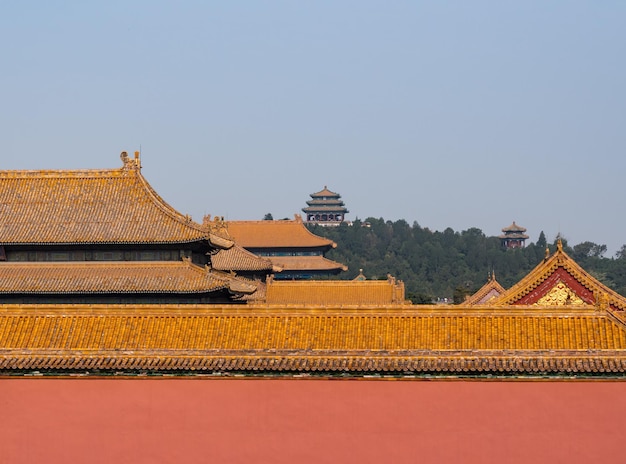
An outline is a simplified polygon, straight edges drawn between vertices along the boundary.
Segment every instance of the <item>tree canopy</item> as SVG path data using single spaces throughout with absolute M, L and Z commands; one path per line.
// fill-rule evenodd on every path
M 355 278 L 361 268 L 368 279 L 383 279 L 389 274 L 404 281 L 407 295 L 414 303 L 423 303 L 445 298 L 459 302 L 468 294 L 473 293 L 485 283 L 491 273 L 495 272 L 498 282 L 506 288 L 515 284 L 536 266 L 545 257 L 546 247 L 553 253 L 559 236 L 549 245 L 542 231 L 536 244 L 532 242 L 523 248 L 506 250 L 501 245 L 500 239 L 494 236 L 486 236 L 479 228 L 472 228 L 459 232 L 449 228 L 442 231 L 434 231 L 421 227 L 416 221 L 411 225 L 404 220 L 386 221 L 382 218 L 368 218 L 362 221 L 357 219 L 350 225 L 344 223 L 337 227 L 308 226 L 315 235 L 327 237 L 339 245 L 327 254 L 328 258 L 346 264 L 350 270 L 337 278 Z M 586 242 L 570 247 L 565 239 L 561 238 L 566 252 L 596 278 L 622 295 L 626 295 L 626 244 L 615 258 L 604 258 L 608 247 L 590 242 Z

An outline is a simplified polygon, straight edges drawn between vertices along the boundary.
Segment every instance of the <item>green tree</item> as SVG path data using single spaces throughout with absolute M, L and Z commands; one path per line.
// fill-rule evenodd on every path
M 538 239 L 536 245 L 538 247 L 545 250 L 545 249 L 547 246 L 547 241 L 545 235 L 543 231 L 541 231 Z

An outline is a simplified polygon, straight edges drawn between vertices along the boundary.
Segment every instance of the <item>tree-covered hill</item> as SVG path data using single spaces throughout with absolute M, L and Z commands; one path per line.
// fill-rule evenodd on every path
M 409 225 L 404 219 L 393 222 L 382 219 L 369 218 L 334 227 L 309 226 L 310 230 L 317 235 L 332 239 L 338 246 L 327 254 L 328 258 L 344 263 L 350 270 L 337 278 L 353 279 L 362 268 L 364 275 L 371 279 L 385 278 L 389 274 L 404 281 L 408 298 L 419 304 L 445 298 L 462 301 L 464 295 L 473 293 L 485 283 L 490 273 L 495 272 L 497 280 L 507 289 L 521 279 L 544 258 L 547 246 L 553 252 L 557 241 L 548 244 L 542 231 L 537 242 L 528 244 L 524 249 L 503 250 L 499 238 L 486 236 L 479 228 L 472 228 L 457 233 L 449 227 L 443 231 L 432 231 L 417 224 Z M 590 273 L 620 294 L 626 295 L 626 246 L 613 258 L 605 258 L 606 246 L 585 242 L 571 247 L 564 241 L 564 250 Z

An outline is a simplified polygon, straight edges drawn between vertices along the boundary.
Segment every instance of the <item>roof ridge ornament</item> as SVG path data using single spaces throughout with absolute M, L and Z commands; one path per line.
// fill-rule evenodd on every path
M 131 159 L 126 151 L 122 151 L 120 155 L 120 159 L 122 160 L 123 164 L 123 170 L 141 170 L 140 154 L 139 150 L 134 152 L 134 159 Z

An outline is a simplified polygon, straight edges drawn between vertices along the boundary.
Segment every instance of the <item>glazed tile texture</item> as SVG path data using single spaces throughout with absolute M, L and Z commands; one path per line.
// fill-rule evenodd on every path
M 240 245 L 245 248 L 251 249 L 264 248 L 319 248 L 325 250 L 336 247 L 336 244 L 332 241 L 316 235 L 310 232 L 303 223 L 301 217 L 297 215 L 295 220 L 255 221 L 227 221 L 226 224 L 229 235 Z
M 264 271 L 268 274 L 281 269 L 275 269 L 274 264 L 268 259 L 255 255 L 236 244 L 228 249 L 222 250 L 211 256 L 211 263 L 214 269 L 225 271 L 235 270 L 239 272 L 257 272 Z
M 266 290 L 266 301 L 270 304 L 280 304 L 287 305 L 291 304 L 310 305 L 327 305 L 331 307 L 335 305 L 378 305 L 401 304 L 405 303 L 404 283 L 391 278 L 384 281 L 340 281 L 332 280 L 328 281 L 308 280 L 294 281 L 268 280 Z
M 0 171 L 0 238 L 1 244 L 88 244 L 109 243 L 114 244 L 137 243 L 185 243 L 209 239 L 210 233 L 205 227 L 192 221 L 188 216 L 183 216 L 162 200 L 141 175 L 138 160 L 126 160 L 123 168 L 110 170 L 62 171 Z
M 232 287 L 235 279 L 228 274 L 221 274 L 193 264 L 187 260 L 182 261 L 122 262 L 9 262 L 0 264 L 0 294 L 55 294 L 162 293 L 202 293 L 211 292 Z M 256 287 L 250 285 L 249 293 Z M 238 283 L 243 286 L 243 281 Z
M 537 309 L 475 308 L 438 309 L 434 307 L 402 309 L 393 306 L 373 309 L 325 308 L 294 310 L 276 307 L 247 307 L 239 310 L 218 306 L 163 310 L 163 308 L 85 307 L 62 308 L 3 307 L 0 312 L 0 368 L 3 372 L 36 370 L 55 372 L 85 369 L 101 372 L 112 370 L 128 371 L 235 372 L 295 373 L 311 371 L 323 373 L 355 373 L 372 372 L 401 374 L 447 372 L 452 374 L 465 372 L 572 373 L 623 372 L 626 368 L 626 327 L 608 312 L 591 309 L 567 310 L 556 308 Z

